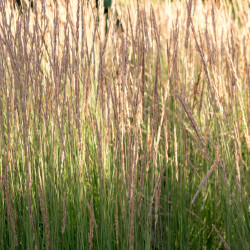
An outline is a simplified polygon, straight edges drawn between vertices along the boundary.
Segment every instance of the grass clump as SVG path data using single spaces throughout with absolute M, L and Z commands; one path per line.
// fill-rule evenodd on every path
M 242 1 L 232 16 L 231 11 L 224 1 L 209 4 L 191 0 L 184 2 L 167 2 L 156 1 L 152 6 L 149 0 L 142 4 L 130 2 L 128 6 L 113 2 L 107 20 L 101 2 L 97 10 L 91 1 L 34 2 L 32 7 L 23 0 L 21 14 L 7 1 L 0 1 L 0 225 L 0 249 L 7 249 L 179 249 L 199 249 L 204 248 L 249 249 L 249 190 L 250 140 L 249 130 L 250 118 L 249 57 L 249 32 L 247 10 L 247 1 Z M 117 12 L 121 15 L 117 26 Z

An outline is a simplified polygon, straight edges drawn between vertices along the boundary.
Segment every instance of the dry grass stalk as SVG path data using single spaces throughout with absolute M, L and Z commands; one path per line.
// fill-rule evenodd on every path
M 161 181 L 161 174 L 159 174 L 158 178 L 155 178 L 155 183 L 153 191 L 152 190 L 152 195 L 150 201 L 150 207 L 148 213 L 148 217 L 150 217 L 152 212 L 152 209 L 154 200 L 155 198 L 155 202 L 156 210 L 154 210 L 158 212 L 158 207 L 159 203 L 158 205 L 159 200 L 160 196 L 159 198 L 160 193 L 159 192 Z M 158 214 L 155 214 L 155 226 L 156 228 L 158 218 Z M 162 162 L 161 165 L 162 167 Z M 157 198 L 155 197 L 158 196 Z
M 138 161 L 138 128 L 136 127 L 134 127 L 135 136 L 135 140 L 133 150 L 133 163 L 131 177 L 131 184 L 130 205 L 130 209 L 131 213 L 130 218 L 130 242 L 129 247 L 130 245 L 130 250 L 134 249 L 134 228 L 136 204 L 136 198 L 135 194 L 136 186 L 136 168 Z
M 226 250 L 230 250 L 230 249 L 227 243 L 218 230 L 213 223 L 212 226 L 215 231 L 223 243 Z
M 239 91 L 238 97 L 240 108 L 242 114 L 242 118 L 244 126 L 244 134 L 247 145 L 248 152 L 250 153 L 250 137 L 249 133 L 246 119 L 245 114 L 243 108 L 242 91 L 240 87 L 239 82 L 238 76 L 236 70 L 231 56 L 224 42 L 223 45 L 226 52 L 227 59 L 230 65 L 231 69 L 233 72 L 234 76 L 236 80 L 236 84 Z
M 167 116 L 166 114 L 164 121 L 164 127 L 165 143 L 165 155 L 166 163 L 167 165 L 169 160 L 168 153 L 168 147 L 169 149 L 168 142 L 168 133 L 167 120 Z
M 200 192 L 202 187 L 207 181 L 214 169 L 216 165 L 215 166 L 215 162 L 211 167 L 209 171 L 208 171 L 206 175 L 201 182 L 201 183 L 198 188 L 198 189 L 193 198 L 191 202 L 192 205 L 195 201 L 197 197 Z
M 186 28 L 185 43 L 185 47 L 187 50 L 188 46 L 189 32 L 189 29 L 191 21 L 191 17 L 192 7 L 193 2 L 194 1 L 190 0 L 187 2 L 186 0 L 187 12 L 187 17 Z
M 6 172 L 4 178 L 4 182 L 6 198 L 7 206 L 8 215 L 10 219 L 11 228 L 13 232 L 14 236 L 15 247 L 16 246 L 18 246 L 18 240 L 16 231 L 15 226 L 15 221 L 14 217 L 13 208 L 11 203 L 11 199 L 8 180 L 8 175 L 6 170 Z M 6 163 L 8 164 L 8 159 Z M 7 170 L 7 166 L 6 169 Z
M 215 158 L 216 165 L 215 166 L 215 178 L 216 188 L 218 185 L 218 170 L 219 156 L 219 137 L 217 137 L 216 153 Z
M 191 204 L 193 204 L 201 190 L 202 186 L 207 183 L 207 181 L 215 168 L 216 169 L 218 168 L 219 158 L 219 151 L 218 144 L 216 150 L 216 155 L 214 164 L 212 165 L 210 169 L 207 173 L 206 175 L 201 182 L 196 193 L 195 194 L 191 202 Z
M 209 163 L 210 159 L 207 153 L 205 148 L 201 145 L 200 141 L 198 141 L 196 137 L 193 134 L 191 130 L 183 120 L 182 122 L 186 130 L 194 141 L 195 141 L 196 146 L 197 146 L 202 154 Z
M 201 181 L 201 177 L 198 172 L 196 168 L 195 168 L 192 163 L 188 158 L 188 162 L 189 164 L 195 172 L 195 173 L 198 177 Z
M 234 126 L 235 140 L 234 144 L 235 142 L 235 161 L 236 165 L 237 177 L 236 177 L 239 190 L 240 192 L 241 188 L 241 178 L 239 162 L 240 159 L 242 163 L 241 152 L 241 146 L 239 137 L 237 124 L 235 122 Z
M 49 249 L 50 245 L 50 237 L 49 220 L 47 210 L 45 206 L 43 190 L 42 189 L 42 182 L 40 172 L 38 172 L 39 176 L 39 180 L 38 191 L 40 203 L 41 209 L 43 220 L 45 224 L 46 232 L 46 239 L 47 245 L 46 243 L 46 248 Z
M 177 182 L 179 178 L 179 174 L 178 161 L 178 147 L 177 140 L 176 131 L 176 127 L 174 124 L 174 144 L 175 160 L 175 175 Z
M 195 30 L 194 25 L 192 18 L 191 19 L 191 26 L 194 38 L 195 39 L 196 49 L 197 50 L 201 60 L 203 67 L 203 68 L 205 72 L 206 79 L 209 87 L 209 91 L 210 91 L 214 100 L 216 100 L 215 98 L 214 87 L 212 83 L 210 78 L 208 68 L 205 59 L 204 55 L 204 51 L 202 43 L 199 46 L 197 35 Z M 201 39 L 200 29 L 199 31 L 200 41 Z
M 62 233 L 63 235 L 65 231 L 66 217 L 66 206 L 65 202 L 66 196 L 64 191 L 63 205 L 63 213 L 62 228 Z
M 3 163 L 2 156 L 1 154 L 0 163 L 0 168 L 1 166 L 0 175 L 0 185 L 1 193 L 4 194 L 4 182 L 3 167 Z M 0 151 L 1 153 L 1 149 L 0 147 Z
M 204 191 L 203 198 L 202 209 L 203 211 L 205 207 L 206 195 L 208 186 L 207 181 L 206 181 L 204 185 Z
M 162 174 L 163 168 L 163 162 L 161 162 L 160 168 L 160 172 L 159 174 L 157 188 L 155 198 L 155 229 L 156 231 L 156 227 L 158 222 L 158 210 L 160 205 L 161 189 Z
M 246 119 L 245 114 L 243 109 L 242 100 L 241 101 L 239 96 L 240 111 L 241 109 L 242 116 L 244 127 L 244 133 L 247 146 L 247 148 L 250 155 L 250 137 L 249 133 Z
M 142 162 L 143 161 L 140 173 L 139 191 L 138 200 L 138 217 L 140 217 L 141 208 L 142 202 L 142 193 L 144 186 L 144 179 L 145 175 L 146 161 L 147 155 L 146 151 L 147 149 L 145 145 L 144 149 L 144 153 L 145 151 Z
M 186 113 L 187 114 L 191 124 L 199 139 L 202 145 L 205 146 L 205 141 L 199 128 L 198 124 L 193 116 L 193 115 L 190 109 L 186 103 L 183 98 L 176 93 L 174 93 L 177 98 L 178 98 L 182 105 Z
M 91 250 L 93 247 L 93 240 L 94 224 L 94 215 L 93 200 L 93 195 L 91 195 L 90 211 L 90 230 L 88 236 L 89 246 Z
M 119 213 L 118 208 L 118 201 L 117 196 L 116 194 L 116 198 L 115 211 L 115 216 L 116 230 L 116 241 L 118 247 L 119 241 L 119 218 L 118 211 Z
M 239 149 L 236 142 L 235 143 L 235 160 L 237 175 L 236 177 L 239 190 L 240 192 L 241 188 L 241 178 L 240 174 L 239 159 Z
M 97 140 L 98 146 L 98 154 L 100 165 L 101 178 L 101 182 L 104 186 L 105 184 L 103 180 L 104 180 L 104 174 L 103 157 L 103 152 L 102 139 L 102 135 L 100 134 L 101 130 L 102 129 L 98 129 L 98 125 L 95 117 L 95 125 L 97 138 L 98 142 Z

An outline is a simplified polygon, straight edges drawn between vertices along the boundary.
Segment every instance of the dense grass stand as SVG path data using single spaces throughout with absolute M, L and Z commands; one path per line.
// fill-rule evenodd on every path
M 33 5 L 23 0 L 21 8 L 13 7 L 13 1 L 0 0 L 0 249 L 249 249 L 249 222 L 250 110 L 250 61 L 248 1 L 233 1 L 237 6 L 232 15 L 232 8 L 228 1 L 139 1 L 100 1 L 97 9 L 94 1 L 59 0 L 33 1 Z M 107 3 L 109 7 L 108 14 L 105 9 Z

